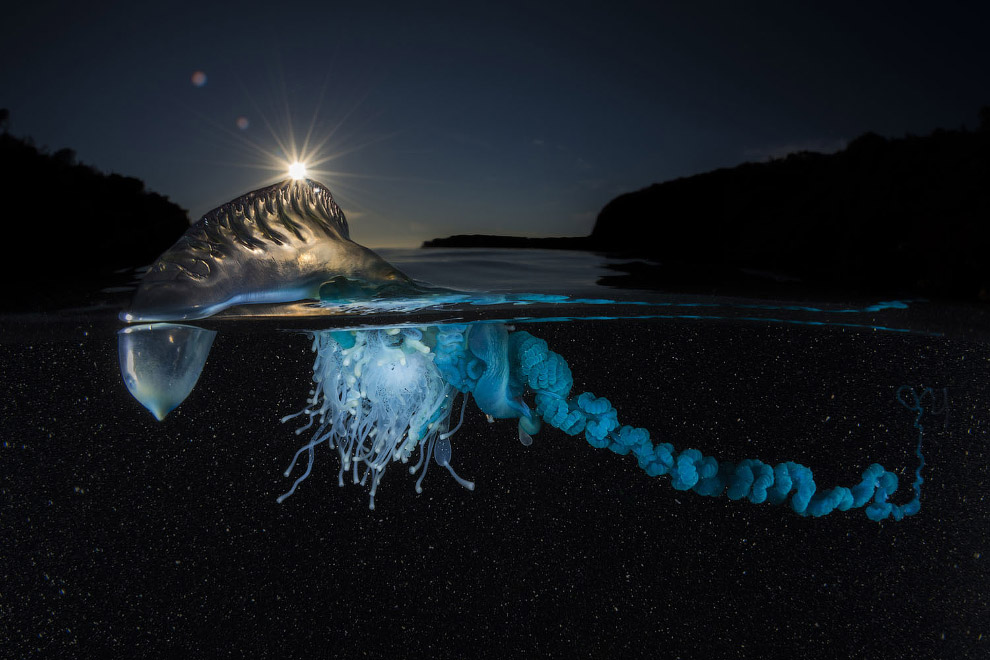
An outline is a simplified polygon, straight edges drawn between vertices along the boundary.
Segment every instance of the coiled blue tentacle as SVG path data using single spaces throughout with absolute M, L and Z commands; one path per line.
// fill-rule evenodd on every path
M 872 464 L 863 472 L 861 482 L 851 487 L 838 486 L 826 491 L 818 491 L 811 469 L 798 463 L 786 462 L 772 466 L 755 459 L 746 459 L 738 463 L 720 462 L 694 448 L 676 452 L 670 443 L 652 443 L 648 429 L 619 425 L 616 411 L 606 398 L 587 393 L 570 397 L 573 380 L 570 369 L 562 357 L 550 350 L 546 342 L 520 330 L 509 335 L 509 350 L 512 377 L 535 391 L 536 412 L 545 422 L 571 435 L 583 434 L 588 443 L 597 448 L 606 448 L 619 455 L 634 454 L 641 469 L 651 476 L 669 475 L 674 488 L 714 497 L 724 494 L 731 500 L 746 499 L 753 503 L 781 503 L 789 499 L 791 508 L 800 515 L 816 517 L 865 506 L 866 515 L 875 522 L 889 518 L 899 520 L 920 511 L 921 469 L 924 465 L 921 447 L 923 428 L 920 423 L 925 408 L 923 397 L 932 392 L 928 388 L 919 396 L 910 387 L 898 389 L 897 400 L 916 414 L 915 427 L 920 430 L 916 453 L 919 458 L 912 500 L 901 506 L 888 501 L 898 488 L 897 476 L 877 464 Z

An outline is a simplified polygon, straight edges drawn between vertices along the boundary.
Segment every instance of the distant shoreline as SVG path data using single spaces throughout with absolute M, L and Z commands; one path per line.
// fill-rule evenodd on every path
M 603 207 L 589 236 L 541 238 L 479 234 L 452 236 L 425 241 L 421 247 L 474 248 L 532 248 L 592 251 L 654 262 L 624 268 L 639 287 L 664 289 L 744 285 L 758 273 L 773 273 L 774 287 L 802 286 L 857 293 L 900 291 L 932 298 L 990 302 L 990 196 L 986 193 L 990 174 L 990 106 L 981 110 L 977 130 L 936 130 L 930 135 L 887 139 L 871 132 L 858 137 L 843 150 L 830 154 L 801 152 L 759 163 L 752 162 L 661 183 L 616 197 Z
M 461 234 L 424 241 L 420 247 L 425 248 L 511 248 L 515 249 L 526 248 L 576 250 L 590 251 L 595 249 L 593 241 L 590 236 L 580 237 L 548 237 L 540 238 L 479 234 Z

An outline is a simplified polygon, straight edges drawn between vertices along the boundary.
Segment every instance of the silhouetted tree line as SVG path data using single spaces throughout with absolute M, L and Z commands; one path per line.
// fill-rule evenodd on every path
M 621 252 L 662 260 L 663 267 L 638 269 L 638 285 L 652 278 L 658 286 L 681 265 L 704 278 L 706 264 L 723 280 L 739 269 L 768 270 L 844 291 L 875 292 L 911 292 L 940 297 L 990 300 L 990 106 L 980 110 L 978 130 L 937 130 L 927 137 L 884 138 L 872 132 L 862 135 L 837 154 L 801 152 L 763 163 L 750 163 L 662 183 L 614 198 L 600 212 L 590 238 L 594 249 Z
M 38 148 L 29 140 L 8 134 L 9 112 L 3 108 L 0 112 L 0 215 L 6 254 L 0 267 L 7 286 L 0 307 L 17 307 L 70 298 L 75 293 L 110 283 L 115 273 L 150 263 L 190 226 L 186 211 L 159 194 L 145 191 L 143 182 L 136 178 L 102 173 L 78 162 L 72 149 L 61 149 L 52 154 Z
M 843 151 L 828 155 L 804 151 L 762 163 L 749 163 L 658 184 L 615 198 L 601 210 L 590 237 L 539 238 L 463 234 L 426 241 L 422 247 L 490 247 L 582 249 L 660 260 L 660 264 L 637 261 L 612 267 L 623 274 L 600 278 L 601 284 L 625 287 L 740 293 L 792 293 L 810 289 L 871 295 L 920 294 L 935 297 L 990 300 L 990 117 L 990 105 L 980 110 L 977 130 L 937 130 L 927 137 L 886 138 L 871 132 L 854 139 Z

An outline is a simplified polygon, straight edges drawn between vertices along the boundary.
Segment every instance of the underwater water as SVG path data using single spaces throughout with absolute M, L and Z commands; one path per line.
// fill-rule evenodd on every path
M 768 300 L 609 289 L 595 285 L 609 260 L 582 253 L 498 250 L 384 250 L 379 254 L 415 280 L 487 293 L 434 306 L 308 310 L 294 316 L 205 319 L 166 337 L 164 344 L 187 346 L 180 354 L 142 343 L 148 335 L 119 333 L 129 294 L 108 294 L 84 308 L 0 317 L 0 439 L 1 638 L 5 657 L 84 657 L 103 654 L 424 657 L 828 657 L 985 658 L 990 642 L 988 551 L 990 319 L 981 307 L 887 300 Z M 820 516 L 798 514 L 791 499 L 755 503 L 755 489 L 706 495 L 674 479 L 681 464 L 652 477 L 635 447 L 626 452 L 586 431 L 609 414 L 593 406 L 575 435 L 546 421 L 535 431 L 521 420 L 560 399 L 548 384 L 512 389 L 522 332 L 544 342 L 571 370 L 572 392 L 607 398 L 619 424 L 647 430 L 657 468 L 662 443 L 730 463 L 756 458 L 770 467 L 790 462 L 811 468 L 820 494 L 837 485 L 854 490 L 871 464 L 880 464 L 900 482 L 889 502 L 921 505 L 899 519 L 871 520 L 866 503 Z M 341 454 L 319 423 L 324 418 L 367 431 L 343 472 Z M 161 408 L 153 415 L 127 389 L 130 372 Z M 464 368 L 433 371 L 446 337 Z M 469 366 L 472 359 L 509 365 L 504 377 Z M 415 428 L 407 463 L 390 459 Z M 409 474 L 424 450 L 428 474 Z

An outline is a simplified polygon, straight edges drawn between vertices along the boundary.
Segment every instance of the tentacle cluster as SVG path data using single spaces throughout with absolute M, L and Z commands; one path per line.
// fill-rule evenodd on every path
M 279 503 L 291 495 L 299 484 L 310 475 L 315 456 L 315 447 L 324 442 L 337 449 L 341 462 L 338 482 L 342 487 L 345 471 L 353 471 L 353 482 L 363 484 L 371 480 L 370 507 L 374 509 L 374 496 L 389 461 L 407 462 L 416 447 L 420 446 L 420 459 L 411 471 L 424 470 L 416 484 L 418 492 L 432 453 L 465 487 L 474 485 L 458 477 L 450 465 L 449 420 L 455 390 L 439 373 L 430 344 L 434 339 L 416 327 L 385 330 L 355 331 L 326 331 L 314 333 L 313 349 L 317 354 L 313 378 L 315 385 L 306 409 L 283 418 L 283 422 L 301 415 L 309 416 L 309 423 L 296 430 L 297 435 L 319 423 L 313 439 L 297 452 L 285 475 L 289 476 L 302 453 L 307 452 L 309 461 L 305 473 L 297 479 L 290 490 L 279 498 Z

